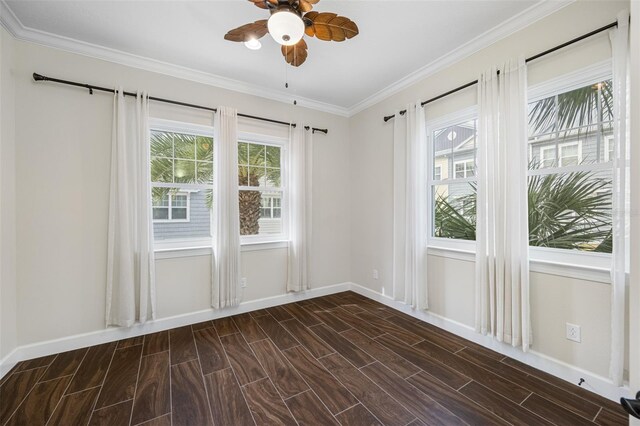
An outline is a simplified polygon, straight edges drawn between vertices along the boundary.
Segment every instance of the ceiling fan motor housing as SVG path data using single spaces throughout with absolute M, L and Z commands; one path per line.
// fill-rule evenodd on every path
M 285 46 L 297 44 L 303 36 L 305 29 L 305 25 L 302 19 L 300 12 L 287 3 L 271 10 L 271 15 L 268 21 L 268 26 L 269 32 L 276 42 Z

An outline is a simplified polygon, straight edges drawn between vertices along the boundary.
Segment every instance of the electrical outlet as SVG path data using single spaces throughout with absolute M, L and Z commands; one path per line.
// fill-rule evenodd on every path
M 578 325 L 573 324 L 569 323 L 566 323 L 566 338 L 569 340 L 574 341 L 580 343 L 581 341 L 581 327 Z
M 242 288 L 246 288 L 247 286 L 247 280 L 246 278 L 242 278 L 241 281 L 241 286 Z
M 379 280 L 379 271 L 377 269 L 373 269 L 372 274 L 372 278 L 377 280 L 378 278 Z

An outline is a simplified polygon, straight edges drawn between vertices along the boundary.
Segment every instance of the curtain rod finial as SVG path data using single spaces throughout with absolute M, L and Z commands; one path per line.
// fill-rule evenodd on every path
M 35 81 L 41 81 L 46 80 L 46 76 L 45 78 L 44 76 L 34 72 L 33 75 L 34 82 Z

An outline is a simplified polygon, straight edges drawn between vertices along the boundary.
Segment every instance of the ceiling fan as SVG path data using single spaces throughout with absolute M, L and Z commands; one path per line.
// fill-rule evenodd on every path
M 258 49 L 261 45 L 259 41 L 266 33 L 270 34 L 275 41 L 281 45 L 281 50 L 286 62 L 297 68 L 307 59 L 307 45 L 302 36 L 314 37 L 324 41 L 335 41 L 339 42 L 355 37 L 359 32 L 357 25 L 348 18 L 340 16 L 334 13 L 310 11 L 319 0 L 248 0 L 256 6 L 270 11 L 271 16 L 267 19 L 259 20 L 239 27 L 229 31 L 224 37 L 227 41 L 242 42 L 250 49 Z

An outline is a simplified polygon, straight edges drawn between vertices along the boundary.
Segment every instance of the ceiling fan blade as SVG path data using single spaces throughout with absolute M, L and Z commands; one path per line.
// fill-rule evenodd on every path
M 251 2 L 256 6 L 262 9 L 268 9 L 269 7 L 268 3 L 274 6 L 278 6 L 278 0 L 248 0 Z
M 286 62 L 290 64 L 295 67 L 299 66 L 306 61 L 307 57 L 307 45 L 304 39 L 301 39 L 296 45 L 290 46 L 281 46 L 281 50 Z
M 335 41 L 340 42 L 354 37 L 359 34 L 359 30 L 356 24 L 347 17 L 338 16 L 337 14 L 328 12 L 316 12 L 312 11 L 305 14 L 303 18 L 306 27 L 305 30 L 306 35 L 317 38 L 324 41 Z
M 268 31 L 267 24 L 267 20 L 259 20 L 252 23 L 246 24 L 231 30 L 223 37 L 227 40 L 237 42 L 245 42 L 251 39 L 258 39 L 264 36 Z

